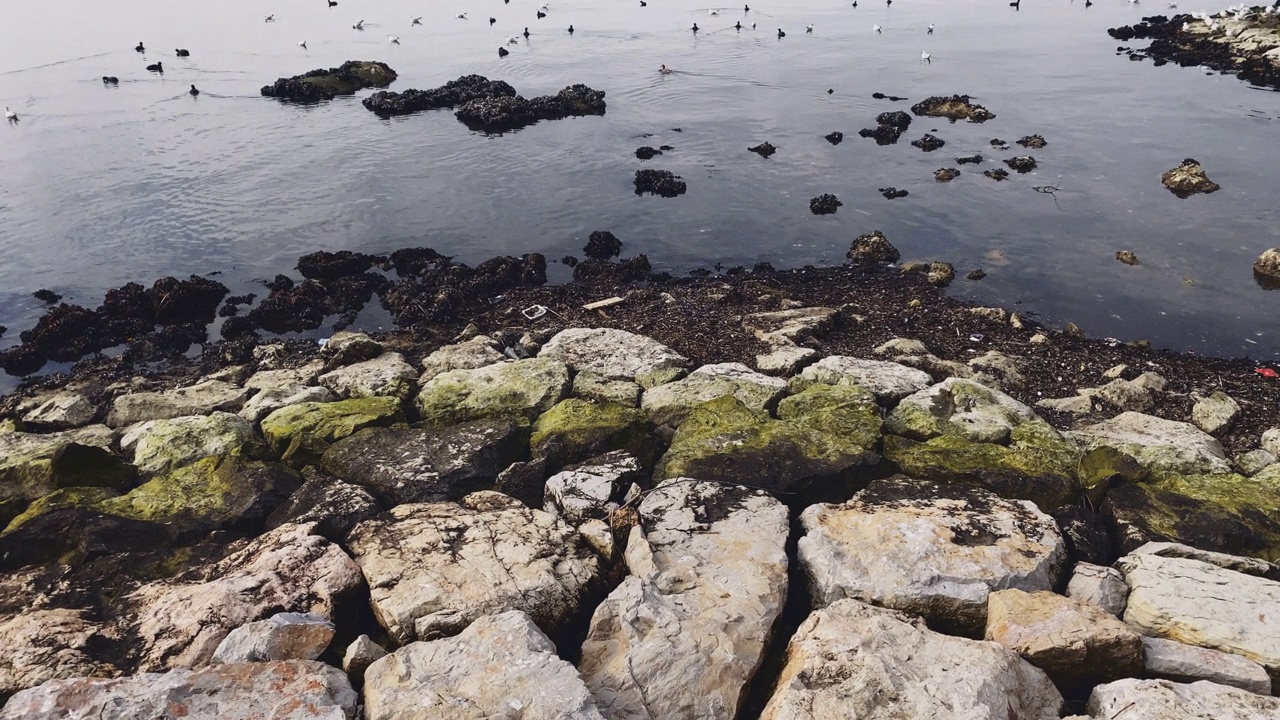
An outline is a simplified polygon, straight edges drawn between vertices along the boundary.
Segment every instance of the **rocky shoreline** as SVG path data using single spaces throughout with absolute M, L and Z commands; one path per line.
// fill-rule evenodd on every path
M 1120 47 L 1117 52 L 1126 54 L 1133 60 L 1152 59 L 1157 66 L 1174 63 L 1184 67 L 1201 67 L 1236 76 L 1245 81 L 1263 88 L 1280 89 L 1280 15 L 1273 6 L 1263 5 L 1213 14 L 1203 13 L 1145 17 L 1140 24 L 1109 29 L 1109 35 L 1121 41 L 1150 40 L 1148 47 L 1139 49 Z
M 497 259 L 472 270 L 419 250 L 391 256 L 403 287 L 457 300 L 401 311 L 401 329 L 378 337 L 341 331 L 320 344 L 247 335 L 208 345 L 200 359 L 157 365 L 140 351 L 84 360 L 69 375 L 32 380 L 4 402 L 0 445 L 0 649 L 0 718 L 194 717 L 367 718 L 817 718 L 946 715 L 963 706 L 973 718 L 1144 717 L 1276 717 L 1280 635 L 1271 619 L 1280 591 L 1280 415 L 1274 382 L 1249 363 L 1176 354 L 1050 330 L 1002 309 L 969 307 L 940 292 L 956 273 L 946 263 L 903 263 L 882 233 L 858 238 L 848 267 L 778 272 L 766 267 L 684 279 L 654 276 L 643 257 L 614 262 L 622 244 L 611 233 L 596 233 L 571 285 L 546 286 L 540 257 Z M 316 253 L 299 264 L 319 284 L 369 274 L 379 259 Z

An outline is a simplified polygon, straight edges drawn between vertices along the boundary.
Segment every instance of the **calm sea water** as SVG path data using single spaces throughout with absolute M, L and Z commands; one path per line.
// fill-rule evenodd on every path
M 908 258 L 951 260 L 961 272 L 982 266 L 986 279 L 954 284 L 953 294 L 1015 307 L 1053 323 L 1078 322 L 1090 335 L 1151 340 L 1162 346 L 1230 356 L 1280 357 L 1279 296 L 1254 284 L 1250 264 L 1263 249 L 1280 245 L 1280 175 L 1275 172 L 1280 95 L 1195 69 L 1157 68 L 1119 56 L 1105 30 L 1166 9 L 1164 2 L 1025 0 L 1017 13 L 1003 0 L 865 0 L 775 0 L 724 8 L 717 18 L 692 0 L 552 0 L 547 19 L 535 19 L 536 0 L 338 0 L 237 0 L 65 0 L 52 4 L 13 0 L 0 4 L 0 102 L 21 113 L 20 124 L 0 127 L 0 323 L 11 328 L 1 347 L 33 324 L 43 307 L 29 293 L 45 286 L 92 307 L 110 286 L 213 271 L 236 292 L 258 290 L 253 281 L 291 269 L 298 255 L 317 249 L 377 251 L 427 244 L 469 262 L 509 252 L 577 253 L 591 230 L 609 229 L 664 270 L 770 261 L 779 267 L 839 263 L 855 235 L 881 228 Z M 580 82 L 608 92 L 608 115 L 543 123 L 502 137 L 471 133 L 447 111 L 383 120 L 363 109 L 359 96 L 303 108 L 259 97 L 258 88 L 278 78 L 349 59 L 384 60 L 401 74 L 392 89 L 433 87 L 467 72 L 507 80 L 528 97 Z M 879 112 L 908 106 L 871 99 L 874 90 L 918 100 L 930 94 L 970 93 L 999 117 L 981 126 L 917 118 L 899 145 L 880 147 L 855 135 Z M 991 158 L 980 170 L 1023 150 L 992 151 L 987 140 L 1033 134 L 1048 138 L 1037 172 L 997 184 L 972 169 L 950 184 L 936 184 L 932 172 L 975 150 Z M 1160 186 L 1159 175 L 1186 157 L 1197 158 L 1223 190 L 1181 201 Z M 670 200 L 632 194 L 632 171 L 643 166 L 670 169 L 688 180 L 688 195 Z M 831 191 L 846 203 L 836 216 L 810 215 L 808 198 Z M 640 145 L 675 145 L 675 151 L 642 165 L 631 153 Z M 933 129 L 948 145 L 926 155 L 907 143 Z M 532 35 L 499 60 L 496 48 L 528 26 Z M 767 161 L 745 150 L 765 139 L 781 148 Z M 1113 259 L 1119 248 L 1136 252 L 1143 264 L 1129 268 Z M 886 201 L 876 190 L 891 185 L 911 191 L 908 198 Z M 847 135 L 835 148 L 821 137 L 836 129 Z M 168 71 L 160 77 L 143 69 L 159 59 Z M 1035 193 L 1037 184 L 1061 188 L 1054 196 Z M 119 76 L 119 87 L 103 87 L 101 75 Z

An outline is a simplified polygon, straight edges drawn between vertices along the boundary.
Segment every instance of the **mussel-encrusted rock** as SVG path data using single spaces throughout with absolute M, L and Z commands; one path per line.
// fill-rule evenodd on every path
M 348 95 L 368 87 L 386 87 L 397 78 L 396 72 L 385 63 L 369 61 L 348 61 L 337 68 L 317 69 L 301 75 L 278 79 L 274 84 L 261 87 L 261 95 L 268 97 L 308 101 L 329 100 L 338 95 Z

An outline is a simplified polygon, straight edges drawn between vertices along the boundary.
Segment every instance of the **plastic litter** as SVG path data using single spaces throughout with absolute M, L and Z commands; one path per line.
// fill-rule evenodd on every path
M 981 333 L 974 333 L 969 336 L 969 340 L 972 342 L 980 342 L 984 339 L 984 335 Z
M 534 304 L 522 310 L 522 314 L 526 319 L 533 320 L 539 319 L 547 314 L 548 308 L 545 306 Z
M 1280 373 L 1273 369 L 1268 367 L 1260 367 L 1255 369 L 1255 372 L 1264 377 L 1273 379 L 1279 377 L 1280 377 Z

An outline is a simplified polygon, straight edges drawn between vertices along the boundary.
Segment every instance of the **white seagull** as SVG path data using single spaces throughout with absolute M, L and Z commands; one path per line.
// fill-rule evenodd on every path
M 806 33 L 812 33 L 813 31 L 813 25 L 814 24 L 810 23 L 806 25 Z
M 931 35 L 934 33 L 935 27 L 933 23 L 930 23 L 927 30 L 927 34 Z
M 11 122 L 15 122 L 19 119 L 17 114 L 6 106 L 5 109 L 5 119 Z
M 506 39 L 507 44 L 515 45 L 519 44 L 519 39 L 515 36 L 508 36 Z
M 422 25 L 421 21 L 422 17 L 421 16 L 411 17 L 411 26 Z
M 390 44 L 399 44 L 399 37 L 392 35 L 387 35 Z
M 708 10 L 708 15 L 711 16 L 718 16 L 719 14 L 719 10 L 714 8 Z
M 931 65 L 931 55 L 926 51 L 921 51 L 921 62 L 930 63 Z
M 539 9 L 543 12 L 549 12 L 549 5 L 545 3 L 544 3 L 542 4 L 541 4 Z
M 882 29 L 880 25 L 874 23 L 873 28 L 874 32 L 878 33 L 878 34 L 882 32 Z

